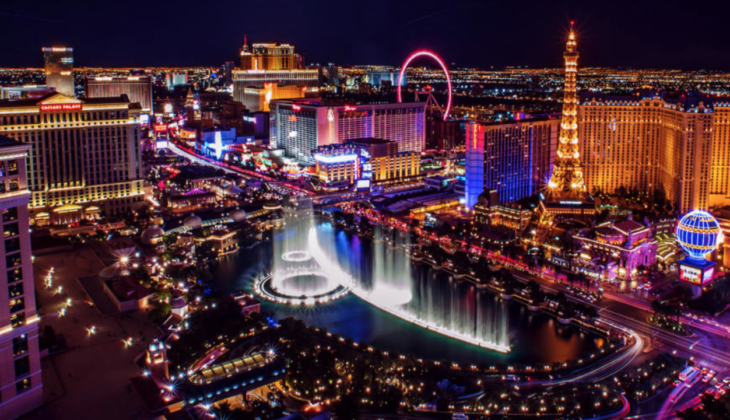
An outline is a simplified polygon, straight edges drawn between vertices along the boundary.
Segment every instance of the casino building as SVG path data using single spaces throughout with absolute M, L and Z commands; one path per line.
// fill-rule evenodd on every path
M 573 238 L 581 244 L 579 255 L 571 264 L 580 271 L 584 271 L 592 277 L 602 280 L 630 280 L 636 277 L 639 266 L 650 267 L 656 264 L 658 243 L 652 236 L 650 228 L 629 218 L 617 223 L 608 222 L 598 225 L 593 229 L 582 231 Z
M 271 115 L 270 136 L 272 147 L 283 148 L 288 156 L 305 163 L 315 163 L 311 152 L 320 146 L 343 143 L 349 140 L 368 138 L 377 138 L 394 141 L 398 144 L 398 152 L 423 152 L 425 143 L 425 102 L 414 103 L 344 105 L 337 103 L 328 103 L 319 98 L 309 99 L 275 100 L 270 103 Z
M 586 184 L 589 191 L 597 189 L 610 193 L 621 186 L 650 192 L 662 188 L 669 200 L 676 204 L 680 213 L 730 204 L 730 102 L 722 98 L 687 96 L 673 98 L 664 93 L 649 91 L 626 97 L 614 97 L 593 93 L 582 94 L 578 117 L 579 144 Z
M 141 160 L 139 118 L 140 106 L 130 102 L 126 96 L 103 98 L 78 99 L 58 93 L 54 93 L 39 99 L 15 101 L 0 101 L 0 134 L 32 146 L 27 159 L 28 183 L 31 193 L 29 206 L 31 221 L 40 225 L 75 222 L 83 218 L 92 219 L 104 215 L 123 214 L 142 205 L 144 196 Z

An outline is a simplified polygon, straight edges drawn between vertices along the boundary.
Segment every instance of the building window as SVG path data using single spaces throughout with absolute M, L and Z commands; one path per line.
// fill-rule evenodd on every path
M 25 313 L 23 312 L 17 312 L 19 313 L 14 313 L 10 315 L 12 329 L 13 328 L 17 328 L 21 326 L 25 325 Z
M 12 298 L 23 295 L 24 291 L 23 290 L 23 284 L 24 283 L 20 282 L 19 283 L 13 284 L 8 287 L 8 289 L 9 297 Z
M 15 370 L 15 378 L 17 379 L 25 376 L 30 373 L 30 361 L 29 356 L 26 356 L 15 360 L 14 364 Z
M 13 207 L 3 210 L 2 215 L 2 221 L 4 222 L 8 222 L 17 220 L 18 216 L 18 214 L 17 207 Z
M 4 237 L 8 237 L 15 236 L 19 234 L 19 227 L 17 222 L 15 223 L 11 223 L 4 226 Z
M 28 342 L 27 337 L 24 333 L 23 335 L 13 338 L 13 355 L 18 356 L 28 351 Z
M 19 173 L 18 163 L 17 160 L 11 160 L 7 162 L 8 174 L 9 176 L 16 175 Z
M 10 312 L 11 314 L 25 309 L 24 301 L 24 298 L 20 297 L 21 298 L 11 299 L 9 300 Z
M 8 283 L 13 283 L 22 280 L 22 270 L 20 267 L 13 270 L 7 272 L 7 277 Z
M 22 264 L 22 259 L 20 255 L 21 254 L 16 254 L 12 255 L 6 256 L 6 267 L 9 267 L 7 268 L 18 266 Z
M 31 388 L 31 379 L 27 378 L 23 380 L 16 383 L 16 394 L 20 394 L 26 391 Z
M 9 253 L 20 250 L 20 238 L 18 237 L 14 237 L 16 238 L 12 238 L 5 241 L 5 253 Z

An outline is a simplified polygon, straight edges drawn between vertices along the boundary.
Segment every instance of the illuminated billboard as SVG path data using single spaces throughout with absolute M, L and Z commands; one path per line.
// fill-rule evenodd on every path
M 371 180 L 369 179 L 359 179 L 361 180 L 357 180 L 356 187 L 358 191 L 365 190 L 369 190 L 371 187 Z
M 679 262 L 679 276 L 680 280 L 699 286 L 703 286 L 709 283 L 713 280 L 714 270 L 715 263 L 708 261 L 697 261 L 689 259 L 685 259 Z

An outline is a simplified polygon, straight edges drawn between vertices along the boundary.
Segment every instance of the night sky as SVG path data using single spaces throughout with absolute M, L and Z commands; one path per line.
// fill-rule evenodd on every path
M 127 2 L 100 0 L 51 1 L 3 0 L 0 4 L 1 67 L 40 67 L 42 63 L 41 46 L 64 45 L 74 47 L 76 66 L 173 66 L 218 65 L 227 60 L 237 61 L 237 54 L 246 33 L 250 42 L 287 42 L 295 45 L 308 63 L 365 64 L 399 65 L 410 52 L 418 48 L 429 48 L 454 65 L 481 67 L 515 65 L 542 67 L 562 66 L 562 52 L 569 20 L 575 20 L 581 54 L 580 64 L 586 66 L 622 66 L 730 70 L 730 3 L 716 0 L 694 2 L 665 0 L 592 0 L 570 1 L 557 0 L 527 1 L 485 0 L 479 1 L 435 0 L 301 0 L 137 1 Z

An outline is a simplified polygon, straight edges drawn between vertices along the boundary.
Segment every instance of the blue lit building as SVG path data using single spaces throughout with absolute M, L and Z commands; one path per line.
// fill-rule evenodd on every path
M 504 203 L 515 201 L 532 195 L 544 189 L 550 176 L 550 171 L 555 155 L 560 123 L 559 119 L 535 119 L 505 123 L 490 123 L 470 122 L 466 128 L 466 146 L 465 179 L 466 203 L 471 209 L 478 201 L 479 195 L 486 189 L 497 189 L 499 196 L 499 200 Z

